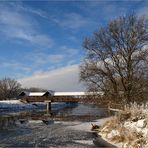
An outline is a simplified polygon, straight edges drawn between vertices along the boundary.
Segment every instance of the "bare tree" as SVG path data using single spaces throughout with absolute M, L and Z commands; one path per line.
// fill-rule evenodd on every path
M 94 33 L 93 37 L 85 39 L 84 43 L 84 47 L 87 52 L 86 56 L 83 62 L 80 67 L 80 80 L 85 81 L 87 85 L 89 90 L 99 91 L 100 90 L 106 92 L 104 93 L 117 101 L 129 102 L 130 101 L 135 101 L 137 94 L 143 94 L 146 88 L 145 84 L 145 80 L 148 74 L 146 70 L 148 66 L 147 59 L 148 61 L 148 33 L 147 20 L 143 17 L 139 17 L 134 14 L 130 14 L 132 15 L 120 17 L 112 21 L 105 27 Z
M 5 78 L 1 80 L 0 81 L 0 98 L 1 100 L 10 99 L 16 97 L 17 97 L 18 94 L 21 90 L 21 84 L 16 81 L 16 80 L 9 78 Z

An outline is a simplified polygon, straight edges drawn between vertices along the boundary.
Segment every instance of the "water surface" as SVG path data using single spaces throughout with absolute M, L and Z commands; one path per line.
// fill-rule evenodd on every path
M 80 130 L 76 130 L 73 128 L 68 128 L 79 124 L 82 122 L 91 122 L 97 119 L 102 118 L 108 116 L 108 112 L 106 109 L 90 104 L 79 104 L 71 105 L 73 104 L 69 105 L 68 105 L 63 108 L 53 108 L 52 112 L 51 114 L 47 114 L 46 110 L 36 110 L 27 112 L 27 111 L 23 112 L 19 112 L 11 114 L 10 112 L 4 114 L 0 116 L 0 146 L 3 147 L 97 147 L 96 145 L 92 143 L 92 140 L 96 138 L 94 136 L 91 132 Z

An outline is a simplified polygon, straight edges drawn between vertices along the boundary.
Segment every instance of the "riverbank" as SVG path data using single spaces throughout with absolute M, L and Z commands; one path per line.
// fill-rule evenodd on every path
M 105 123 L 103 125 L 99 130 L 99 134 L 105 139 L 111 143 L 116 145 L 117 147 L 128 148 L 128 147 L 133 148 L 147 148 L 148 146 L 148 103 L 146 103 L 142 105 L 138 105 L 137 103 L 133 103 L 128 106 L 125 106 L 123 111 L 118 112 L 114 117 L 110 119 Z
M 112 118 L 113 117 L 107 117 L 105 118 L 99 119 L 91 122 L 87 122 L 83 123 L 85 122 L 81 123 L 83 122 L 78 123 L 75 125 L 69 126 L 68 128 L 80 131 L 90 132 L 95 135 L 95 138 L 89 141 L 80 140 L 77 142 L 84 143 L 82 144 L 87 143 L 88 143 L 92 145 L 95 145 L 97 147 L 105 147 L 112 148 L 116 148 L 116 144 L 115 146 L 114 144 L 109 142 L 105 137 L 99 135 L 98 132 L 99 131 L 92 131 L 91 128 L 92 130 L 92 125 L 96 125 L 100 127 Z

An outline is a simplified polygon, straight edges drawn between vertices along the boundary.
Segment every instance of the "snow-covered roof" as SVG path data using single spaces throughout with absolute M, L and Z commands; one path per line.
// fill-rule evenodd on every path
M 54 92 L 54 95 L 52 96 L 80 96 L 89 95 L 98 94 L 102 95 L 102 92 L 95 92 L 97 93 L 89 92 Z
M 54 96 L 79 96 L 86 95 L 85 92 L 54 92 Z
M 103 95 L 103 93 L 101 92 L 95 92 L 97 93 L 89 92 L 60 92 L 49 91 L 45 92 L 23 92 L 19 95 L 21 96 L 22 93 L 24 97 L 25 94 L 25 96 L 29 96 L 32 97 L 30 96 L 34 97 L 32 96 L 38 97 L 36 96 L 40 97 L 46 95 L 46 93 L 47 93 L 52 96 L 82 96 L 89 95 L 98 94 Z
M 28 96 L 42 96 L 47 92 L 30 92 Z
M 21 92 L 19 96 L 31 96 L 29 97 L 33 96 L 37 97 L 37 96 L 41 97 L 39 96 L 43 96 L 47 94 L 51 94 L 47 91 L 48 92 L 29 92 L 23 91 L 25 92 Z

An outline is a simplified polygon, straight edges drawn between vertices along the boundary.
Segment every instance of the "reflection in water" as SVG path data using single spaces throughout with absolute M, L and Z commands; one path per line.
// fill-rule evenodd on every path
M 53 123 L 53 121 L 89 121 L 97 119 L 102 117 L 106 117 L 108 114 L 107 110 L 103 108 L 100 108 L 95 105 L 78 104 L 78 105 L 71 104 L 64 108 L 60 109 L 55 109 L 54 108 L 50 114 L 47 114 L 46 110 L 39 111 L 35 110 L 30 112 L 25 112 L 15 113 L 12 115 L 9 114 L 0 116 L 0 128 L 3 129 L 14 127 L 19 125 L 34 121 L 38 121 L 42 122 L 47 125 Z
M 17 118 L 16 116 L 1 116 L 0 119 L 0 128 L 3 129 L 10 127 L 12 127 L 16 125 L 15 122 L 16 124 Z

